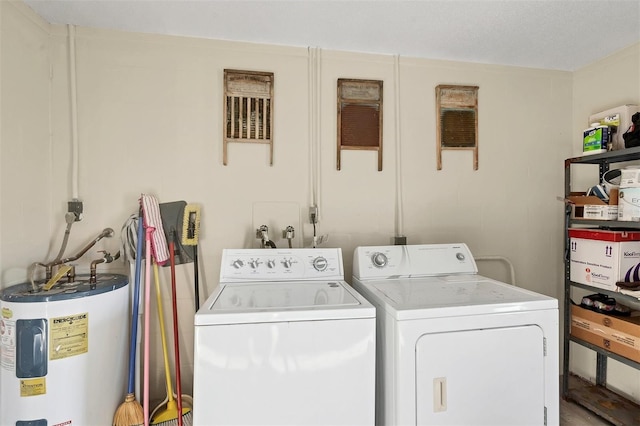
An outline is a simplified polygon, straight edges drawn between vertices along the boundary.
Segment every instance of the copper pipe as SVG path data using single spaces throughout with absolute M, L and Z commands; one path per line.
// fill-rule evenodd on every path
M 75 272 L 75 265 L 69 265 L 71 268 L 67 274 L 67 282 L 70 283 L 74 282 L 75 280 L 76 273 Z
M 78 253 L 74 256 L 68 258 L 55 260 L 47 264 L 46 265 L 46 270 L 47 276 L 51 276 L 52 268 L 57 265 L 63 264 L 72 261 L 74 261 L 81 257 L 99 241 L 105 237 L 112 237 L 114 234 L 114 230 L 110 228 L 105 228 L 99 235 Z
M 119 258 L 120 256 L 120 250 L 114 255 L 116 256 L 111 256 L 109 252 L 103 251 L 104 255 L 101 259 L 97 259 L 91 262 L 90 267 L 90 276 L 89 281 L 91 289 L 94 289 L 97 282 L 97 265 L 101 263 L 110 263 Z

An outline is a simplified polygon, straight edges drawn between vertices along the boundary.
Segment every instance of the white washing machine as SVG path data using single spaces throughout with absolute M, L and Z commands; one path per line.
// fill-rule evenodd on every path
M 478 275 L 475 260 L 465 244 L 438 244 L 433 245 L 359 247 L 355 249 L 352 285 L 376 306 L 378 322 L 376 421 L 377 425 L 559 425 L 558 303 L 556 299 L 519 288 Z
M 375 308 L 344 281 L 341 249 L 242 249 L 223 251 L 219 286 L 195 315 L 194 390 L 193 425 L 323 425 L 373 425 L 375 413 Z

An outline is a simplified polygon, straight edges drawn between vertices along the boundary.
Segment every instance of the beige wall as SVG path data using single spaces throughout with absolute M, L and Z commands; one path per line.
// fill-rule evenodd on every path
M 592 114 L 626 104 L 640 105 L 640 42 L 573 73 L 573 147 L 573 155 L 581 155 L 582 149 L 581 132 L 588 124 L 588 117 Z M 640 400 L 640 372 L 614 360 L 609 360 L 607 376 L 609 386 L 636 400 Z M 594 352 L 572 342 L 571 351 L 571 369 L 581 376 L 595 379 L 596 367 L 596 357 Z M 572 172 L 577 176 L 576 190 L 584 190 L 597 182 L 597 167 L 583 166 L 573 166 Z M 586 293 L 574 290 L 572 298 L 577 303 Z
M 50 109 L 50 92 L 49 69 L 50 59 L 48 25 L 30 12 L 22 3 L 10 3 L 2 2 L 0 20 L 0 103 L 1 107 L 0 114 L 0 262 L 3 285 L 25 279 L 25 269 L 32 261 L 44 257 L 48 252 L 55 219 L 51 214 L 52 196 L 50 182 L 52 176 L 51 141 L 49 135 Z
M 73 227 L 69 250 L 77 250 L 106 226 L 118 230 L 136 207 L 141 192 L 155 194 L 161 202 L 184 200 L 202 205 L 200 258 L 205 296 L 215 288 L 222 248 L 256 247 L 255 228 L 268 223 L 274 235 L 289 224 L 296 227 L 296 246 L 308 246 L 312 230 L 307 220 L 312 191 L 311 163 L 319 162 L 319 234 L 329 236 L 325 245 L 344 249 L 346 276 L 350 279 L 353 248 L 360 245 L 389 244 L 396 231 L 397 190 L 402 190 L 403 232 L 411 243 L 467 242 L 475 255 L 506 255 L 514 265 L 519 286 L 557 297 L 562 296 L 562 204 L 555 199 L 563 189 L 563 159 L 574 154 L 576 90 L 573 73 L 409 58 L 399 58 L 399 116 L 395 115 L 394 57 L 321 50 L 319 121 L 320 125 L 320 158 L 312 156 L 310 132 L 309 57 L 308 49 L 76 28 L 79 159 L 79 196 L 84 203 L 84 219 Z M 2 2 L 2 138 L 0 142 L 2 166 L 2 240 L 0 256 L 2 287 L 26 280 L 26 269 L 32 262 L 50 259 L 58 249 L 64 227 L 65 204 L 72 196 L 68 49 L 67 28 L 42 24 L 20 4 Z M 228 166 L 222 166 L 222 81 L 224 68 L 269 71 L 275 74 L 274 166 L 269 167 L 267 147 L 230 144 Z M 341 172 L 336 170 L 336 80 L 341 77 L 384 80 L 384 166 L 379 173 L 374 152 L 343 152 Z M 436 171 L 434 87 L 439 84 L 471 84 L 479 86 L 479 171 L 473 171 L 470 152 L 443 152 L 443 171 Z M 193 320 L 192 265 L 177 268 L 184 392 L 191 393 Z M 153 368 L 154 397 L 164 397 L 160 344 L 154 315 Z M 77 264 L 82 273 L 100 249 L 118 251 L 119 239 L 104 240 Z M 168 301 L 168 273 L 163 271 L 164 298 Z M 502 271 L 481 265 L 489 274 Z M 129 270 L 123 263 L 116 264 L 116 270 Z M 7 89 L 7 80 L 21 89 Z M 31 38 L 39 42 L 23 47 Z M 53 77 L 48 81 L 50 63 Z

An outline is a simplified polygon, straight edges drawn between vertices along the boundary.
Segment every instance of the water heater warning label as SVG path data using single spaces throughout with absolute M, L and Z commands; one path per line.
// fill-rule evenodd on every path
M 82 354 L 88 352 L 88 312 L 74 315 L 55 318 L 51 318 L 50 352 L 49 356 L 51 360 L 61 359 Z
M 2 318 L 0 321 L 0 366 L 5 369 L 11 371 L 15 370 L 16 340 L 16 326 L 15 321 Z
M 42 378 L 20 380 L 20 396 L 23 397 L 42 395 L 46 394 L 46 380 L 43 376 Z

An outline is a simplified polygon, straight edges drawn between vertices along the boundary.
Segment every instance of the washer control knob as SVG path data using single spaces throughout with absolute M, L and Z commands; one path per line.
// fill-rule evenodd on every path
M 258 260 L 252 259 L 249 261 L 249 265 L 252 269 L 256 269 L 260 263 Z
M 267 261 L 267 267 L 271 269 L 275 267 L 275 260 L 271 259 L 270 259 L 268 260 Z
M 465 255 L 463 253 L 459 252 L 456 254 L 456 258 L 461 261 L 464 261 L 465 259 Z
M 388 262 L 388 258 L 387 257 L 384 253 L 376 252 L 371 257 L 372 262 L 374 266 L 378 268 L 382 268 L 386 266 Z
M 283 266 L 288 269 L 289 268 L 290 268 L 292 263 L 290 259 L 284 259 L 282 262 Z
M 321 256 L 316 258 L 315 258 L 312 263 L 314 268 L 315 269 L 320 272 L 321 272 L 327 269 L 328 265 L 328 263 L 327 259 Z
M 244 266 L 244 262 L 241 260 L 239 259 L 232 262 L 232 266 L 237 269 L 239 269 L 243 267 Z

